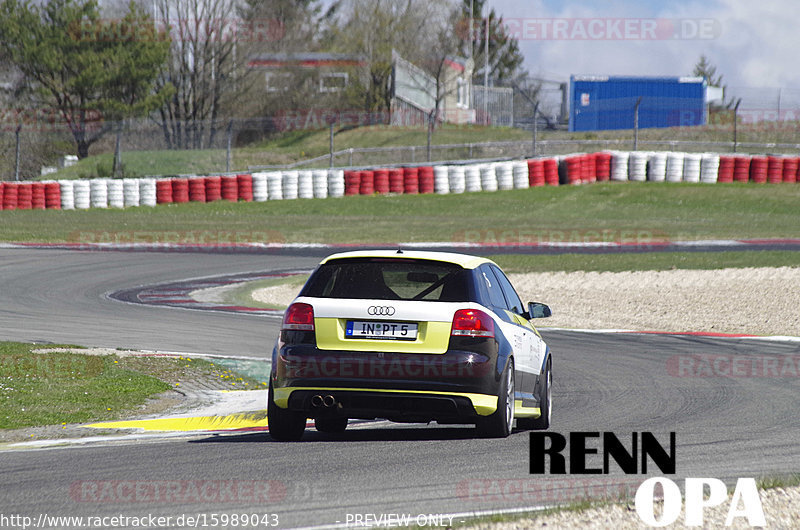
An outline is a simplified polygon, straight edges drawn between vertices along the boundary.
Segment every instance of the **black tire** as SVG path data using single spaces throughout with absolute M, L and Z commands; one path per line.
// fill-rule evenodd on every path
M 476 429 L 479 436 L 493 438 L 505 438 L 511 433 L 514 419 L 514 394 L 515 390 L 514 381 L 514 365 L 513 360 L 509 360 L 507 365 L 501 376 L 501 382 L 498 394 L 498 407 L 496 411 L 488 417 L 480 418 L 476 424 Z
M 517 425 L 521 428 L 535 430 L 545 430 L 549 428 L 551 423 L 552 407 L 552 374 L 551 363 L 549 360 L 545 369 L 543 381 L 542 396 L 540 404 L 541 414 L 539 418 L 533 419 L 517 419 Z
M 306 419 L 305 414 L 293 412 L 286 409 L 282 409 L 274 404 L 272 383 L 270 383 L 268 395 L 268 424 L 269 432 L 272 438 L 277 441 L 287 442 L 292 441 L 299 441 L 303 434 L 306 424 Z
M 327 417 L 323 418 L 315 418 L 315 427 L 317 431 L 327 433 L 341 433 L 345 431 L 348 424 L 348 419 L 345 417 Z

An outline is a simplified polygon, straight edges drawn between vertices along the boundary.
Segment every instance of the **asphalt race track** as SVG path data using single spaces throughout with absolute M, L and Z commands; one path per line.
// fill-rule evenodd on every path
M 0 512 L 27 515 L 118 515 L 277 514 L 280 528 L 353 522 L 354 514 L 420 514 L 463 513 L 546 505 L 614 491 L 613 484 L 633 483 L 634 491 L 643 476 L 624 476 L 612 462 L 612 475 L 529 475 L 529 434 L 517 431 L 505 440 L 474 439 L 471 428 L 411 426 L 377 423 L 332 436 L 309 429 L 300 444 L 273 443 L 267 433 L 244 433 L 64 447 L 0 451 Z M 717 477 L 732 485 L 738 478 L 800 471 L 798 374 L 781 377 L 679 377 L 667 367 L 670 358 L 677 355 L 769 356 L 780 359 L 800 356 L 800 343 L 646 334 L 594 334 L 545 330 L 543 334 L 554 353 L 554 431 L 566 434 L 572 431 L 612 431 L 624 441 L 634 432 L 650 431 L 666 446 L 671 430 L 677 437 L 677 480 L 684 477 Z M 312 268 L 318 257 L 206 253 L 104 252 L 0 248 L 0 339 L 233 355 L 268 356 L 279 324 L 276 318 L 128 304 L 107 298 L 110 292 L 139 286 L 226 274 Z M 159 484 L 153 496 L 134 499 L 117 485 Z M 204 495 L 189 491 L 204 484 L 223 490 Z M 603 464 L 601 456 L 589 457 L 590 468 Z M 107 496 L 95 494 L 109 487 Z

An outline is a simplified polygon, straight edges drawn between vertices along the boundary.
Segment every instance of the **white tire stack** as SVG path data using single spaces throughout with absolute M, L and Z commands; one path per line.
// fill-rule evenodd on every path
M 269 200 L 281 200 L 283 197 L 283 176 L 281 172 L 275 171 L 266 173 Z
M 632 151 L 629 156 L 629 180 L 634 181 L 641 182 L 646 180 L 647 173 L 646 171 L 649 154 L 648 152 L 638 151 Z
M 651 154 L 647 174 L 647 181 L 662 182 L 666 179 L 667 152 L 655 152 Z
M 309 170 L 298 171 L 298 197 L 304 199 L 313 198 L 314 196 L 313 189 L 313 173 Z
M 124 208 L 124 196 L 123 181 L 118 179 L 110 179 L 108 182 L 108 206 L 112 208 Z
M 91 198 L 90 194 L 91 190 L 91 185 L 89 180 L 76 180 L 74 183 L 74 203 L 75 209 L 88 209 L 91 205 Z
M 90 182 L 90 203 L 92 208 L 108 208 L 108 183 L 106 179 L 92 179 Z
M 70 180 L 59 180 L 60 189 L 61 197 L 61 206 L 62 210 L 71 210 L 75 209 L 74 192 L 74 181 Z
M 700 177 L 700 181 L 704 183 L 716 183 L 718 178 L 720 159 L 718 154 L 707 153 L 702 155 L 701 162 Z
M 481 174 L 480 165 L 473 164 L 465 165 L 465 191 L 470 192 L 482 191 L 481 182 Z
M 448 166 L 448 177 L 450 193 L 462 193 L 466 190 L 465 170 L 464 166 L 455 165 L 451 166 Z
M 344 170 L 340 169 L 332 169 L 328 171 L 328 195 L 331 197 L 343 197 L 345 188 Z
M 313 197 L 318 198 L 328 198 L 328 171 L 320 169 L 318 170 L 313 170 L 312 174 L 313 184 Z
M 123 180 L 123 201 L 125 207 L 135 207 L 140 205 L 140 195 L 139 180 L 137 179 L 127 178 Z
M 297 199 L 299 192 L 298 188 L 299 184 L 299 172 L 295 170 L 282 172 L 282 185 L 283 199 Z
M 514 189 L 524 189 L 529 187 L 529 175 L 527 161 L 515 161 L 512 163 L 513 185 Z
M 702 156 L 701 154 L 693 153 L 686 153 L 684 158 L 683 181 L 696 183 L 700 181 L 700 177 Z
M 495 173 L 497 180 L 497 189 L 504 190 L 508 190 L 513 189 L 514 185 L 513 174 L 513 164 L 510 162 L 500 162 L 495 165 Z
M 685 154 L 682 152 L 670 152 L 667 154 L 666 171 L 666 182 L 682 182 L 683 177 Z
M 256 202 L 265 202 L 268 198 L 268 191 L 267 172 L 257 172 L 252 174 L 253 186 L 253 200 Z
M 494 164 L 483 164 L 479 166 L 480 174 L 480 180 L 481 190 L 486 191 L 497 191 L 498 187 L 498 183 Z
M 628 176 L 629 154 L 628 152 L 612 151 L 611 168 L 611 174 L 610 179 L 617 181 L 628 181 Z
M 449 171 L 447 166 L 438 165 L 433 167 L 434 177 L 434 192 L 438 194 L 445 194 L 450 193 Z
M 139 201 L 141 206 L 157 206 L 156 180 L 153 178 L 143 178 L 139 180 Z

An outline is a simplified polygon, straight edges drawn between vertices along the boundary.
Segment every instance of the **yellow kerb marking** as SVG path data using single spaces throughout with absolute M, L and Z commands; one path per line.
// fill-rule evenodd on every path
M 267 414 L 265 410 L 257 412 L 235 414 L 224 416 L 213 416 L 178 418 L 165 418 L 95 423 L 87 426 L 93 428 L 140 429 L 147 431 L 170 431 L 183 432 L 208 430 L 212 431 L 241 429 L 267 426 Z

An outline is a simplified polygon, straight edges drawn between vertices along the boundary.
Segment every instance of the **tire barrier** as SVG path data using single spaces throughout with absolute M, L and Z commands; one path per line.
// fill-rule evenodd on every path
M 47 181 L 44 183 L 45 189 L 45 209 L 61 209 L 62 206 L 61 201 L 61 187 L 59 182 L 53 181 Z
M 3 202 L 5 183 L 1 181 L 0 182 L 0 211 L 4 209 L 3 206 Z
M 344 196 L 345 187 L 344 170 L 338 169 L 332 169 L 328 171 L 328 196 L 336 198 Z M 391 170 L 390 172 L 390 187 L 391 185 Z
M 140 205 L 140 187 L 138 179 L 128 178 L 123 179 L 123 187 L 124 207 L 136 207 Z
M 108 182 L 104 179 L 92 179 L 90 182 L 90 206 L 93 208 L 108 208 Z
M 433 167 L 434 181 L 434 192 L 437 194 L 446 194 L 450 193 L 449 171 L 447 166 L 438 165 Z
M 435 180 L 434 171 L 432 166 L 422 166 L 417 168 L 418 172 L 418 189 L 419 193 L 426 194 L 434 193 L 435 189 Z
M 171 178 L 172 192 L 172 203 L 188 203 L 190 199 L 189 188 L 189 180 L 185 178 Z
M 449 166 L 448 171 L 448 185 L 450 193 L 459 194 L 466 192 L 466 180 L 465 176 L 466 168 L 463 166 L 453 165 L 455 166 Z
M 169 204 L 173 202 L 172 183 L 172 179 L 158 179 L 155 181 L 156 185 L 156 200 L 157 204 Z
M 309 170 L 298 171 L 298 198 L 307 199 L 313 198 L 313 173 Z
M 157 203 L 157 189 L 156 180 L 153 178 L 144 178 L 139 181 L 140 185 L 139 189 L 140 205 L 154 207 Z
M 701 165 L 702 155 L 694 153 L 686 153 L 684 157 L 683 177 L 683 181 L 695 183 L 700 182 Z
M 75 209 L 88 209 L 91 205 L 91 198 L 90 194 L 91 190 L 91 185 L 89 180 L 76 180 L 73 185 L 74 205 Z
M 595 153 L 482 163 L 353 170 L 331 169 L 273 171 L 224 176 L 69 180 L 26 182 L 0 182 L 0 210 L 118 208 L 187 202 L 238 201 L 263 201 L 299 198 L 323 198 L 350 195 L 437 193 L 441 194 L 518 189 L 564 184 L 579 184 L 601 181 L 633 181 L 711 183 L 751 182 L 756 183 L 800 183 L 800 157 L 785 155 L 720 155 L 712 153 L 602 151 Z
M 249 202 L 253 202 L 253 180 L 251 174 L 240 174 L 236 176 L 237 184 L 237 198 L 242 201 Z
M 282 185 L 283 179 L 282 173 L 276 171 L 267 173 L 268 200 L 283 200 L 283 189 Z
M 61 210 L 71 210 L 75 209 L 74 192 L 74 181 L 70 180 L 60 180 L 58 183 L 60 188 L 61 198 Z
M 252 173 L 253 183 L 253 200 L 256 202 L 264 202 L 268 200 L 268 182 L 267 177 L 268 173 L 264 172 Z
M 685 160 L 685 154 L 681 152 L 670 152 L 667 156 L 665 175 L 665 180 L 668 182 L 681 182 L 683 179 L 683 172 Z
M 751 181 L 759 184 L 766 183 L 768 178 L 768 158 L 765 156 L 755 156 L 751 159 L 749 176 Z
M 408 194 L 419 194 L 419 176 L 417 167 L 405 167 L 403 170 L 403 193 Z
M 108 182 L 108 207 L 113 208 L 124 208 L 124 184 L 122 180 L 116 179 L 110 179 Z
M 653 152 L 650 157 L 647 169 L 647 180 L 653 182 L 664 182 L 666 178 L 667 158 L 668 156 L 666 152 Z
M 284 199 L 297 199 L 299 195 L 299 173 L 295 170 L 287 171 L 282 172 L 282 190 Z
M 222 199 L 222 177 L 218 176 L 210 176 L 205 178 L 205 198 L 206 202 L 214 202 Z
M 187 179 L 188 189 L 188 198 L 190 202 L 207 202 L 206 189 L 206 179 L 202 177 L 195 177 Z

